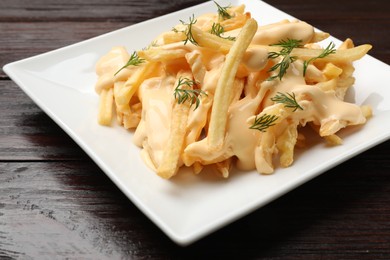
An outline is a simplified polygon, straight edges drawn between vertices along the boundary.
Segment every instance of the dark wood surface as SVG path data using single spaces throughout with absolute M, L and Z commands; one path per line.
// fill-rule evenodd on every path
M 177 246 L 129 201 L 79 147 L 0 70 L 0 259 L 97 259 L 222 258 L 291 259 L 390 259 L 390 141 L 383 143 L 332 169 L 277 200 L 230 225 L 187 247 Z M 0 5 L 0 65 L 78 42 L 101 34 L 203 2 L 199 0 L 86 0 L 51 1 L 47 0 L 1 0 Z M 390 64 L 390 0 L 346 1 L 267 0 L 270 4 L 342 39 L 352 37 L 357 44 L 370 43 L 375 46 L 370 54 L 386 63 Z M 384 82 L 382 87 L 389 87 L 389 82 Z

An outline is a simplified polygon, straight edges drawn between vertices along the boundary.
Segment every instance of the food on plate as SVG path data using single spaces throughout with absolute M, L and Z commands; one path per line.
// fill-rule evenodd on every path
M 214 167 L 225 179 L 233 166 L 243 170 L 255 169 L 262 174 L 274 173 L 276 158 L 280 167 L 293 165 L 295 148 L 305 145 L 305 137 L 301 129 L 309 127 L 330 145 L 339 145 L 343 141 L 336 133 L 347 126 L 363 125 L 372 114 L 370 106 L 360 106 L 343 100 L 347 91 L 354 84 L 353 61 L 360 59 L 372 48 L 369 44 L 355 46 L 350 38 L 337 47 L 333 42 L 328 42 L 329 34 L 317 31 L 309 24 L 296 20 L 284 20 L 273 24 L 259 25 L 245 9 L 245 5 L 224 7 L 215 2 L 217 12 L 198 16 L 191 15 L 187 21 L 181 20 L 172 30 L 162 33 L 149 46 L 130 54 L 125 47 L 115 47 L 100 59 L 95 67 L 98 78 L 95 89 L 100 96 L 98 122 L 103 125 L 111 125 L 113 117 L 127 129 L 134 129 L 134 143 L 140 147 L 143 159 L 160 176 L 168 179 L 175 175 L 181 167 L 191 167 L 194 173 L 200 173 L 205 166 Z

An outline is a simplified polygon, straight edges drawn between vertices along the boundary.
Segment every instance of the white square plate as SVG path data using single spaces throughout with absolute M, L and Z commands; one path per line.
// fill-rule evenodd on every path
M 329 169 L 381 142 L 388 140 L 390 135 L 390 89 L 386 85 L 390 80 L 390 67 L 368 55 L 356 63 L 356 82 L 354 90 L 347 97 L 358 104 L 368 104 L 373 107 L 374 117 L 363 127 L 343 131 L 344 144 L 338 147 L 328 148 L 321 142 L 314 142 L 309 149 L 299 153 L 292 167 L 285 169 L 276 169 L 275 175 L 263 176 L 255 172 L 234 172 L 228 180 L 224 180 L 203 174 L 199 176 L 183 173 L 168 181 L 160 178 L 141 161 L 139 148 L 132 144 L 132 133 L 118 126 L 104 127 L 97 124 L 98 95 L 93 90 L 97 78 L 93 69 L 97 60 L 114 46 L 125 45 L 129 51 L 138 50 L 146 46 L 160 33 L 171 29 L 180 19 L 185 20 L 193 14 L 197 15 L 217 11 L 212 1 L 122 29 L 63 48 L 6 65 L 3 70 L 61 127 L 77 142 L 126 195 L 135 204 L 176 243 L 186 245 L 235 220 L 262 206 Z M 292 17 L 258 0 L 233 0 L 231 1 L 219 1 L 221 5 L 233 5 L 244 4 L 255 19 L 265 24 Z M 340 41 L 332 38 L 336 43 Z

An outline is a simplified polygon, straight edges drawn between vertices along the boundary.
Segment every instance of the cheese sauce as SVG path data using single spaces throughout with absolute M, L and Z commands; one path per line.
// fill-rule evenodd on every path
M 286 75 L 281 80 L 250 82 L 257 77 L 257 73 L 269 65 L 268 52 L 265 48 L 255 45 L 267 45 L 279 42 L 282 39 L 292 39 L 301 40 L 302 44 L 309 43 L 314 34 L 314 28 L 305 22 L 297 21 L 283 21 L 278 23 L 260 27 L 252 40 L 252 44 L 245 53 L 237 77 L 246 79 L 244 84 L 253 84 L 256 91 L 250 90 L 247 95 L 231 103 L 228 112 L 228 120 L 226 128 L 225 143 L 217 150 L 211 150 L 208 145 L 207 131 L 208 117 L 212 107 L 213 97 L 225 56 L 219 53 L 213 53 L 192 44 L 184 45 L 180 42 L 165 45 L 161 48 L 171 50 L 182 49 L 188 52 L 198 51 L 206 69 L 201 88 L 208 95 L 201 99 L 201 103 L 197 110 L 190 110 L 187 126 L 187 134 L 184 151 L 180 163 L 190 166 L 197 162 L 207 165 L 233 157 L 237 158 L 237 168 L 245 170 L 256 169 L 260 172 L 267 173 L 273 172 L 264 156 L 265 151 L 259 145 L 265 133 L 249 128 L 248 119 L 258 114 L 264 109 L 276 104 L 270 99 L 279 93 L 293 93 L 303 109 L 290 114 L 286 122 L 303 126 L 310 122 L 320 126 L 320 135 L 326 136 L 331 135 L 347 125 L 363 124 L 366 120 L 359 106 L 342 101 L 336 96 L 334 91 L 323 91 L 315 85 L 308 85 L 302 73 L 303 69 L 303 62 L 299 60 L 291 63 Z M 141 120 L 134 134 L 134 143 L 144 149 L 143 154 L 144 159 L 152 168 L 156 168 L 160 165 L 170 130 L 170 121 L 174 99 L 173 95 L 175 75 L 163 75 L 145 80 L 138 89 L 138 96 L 142 106 Z M 130 58 L 123 48 L 118 47 L 111 51 L 98 62 L 96 69 L 99 79 L 96 85 L 96 92 L 112 87 L 115 81 L 124 80 L 131 74 L 131 69 L 124 70 L 113 76 L 116 71 Z M 196 26 L 209 26 L 210 19 L 214 19 L 216 15 L 205 15 L 198 18 Z M 288 123 L 284 123 L 278 132 L 269 133 L 266 141 L 271 142 L 286 129 Z M 313 66 L 309 66 L 307 74 L 315 74 L 319 81 L 325 80 L 321 71 Z M 240 30 L 225 32 L 224 36 L 236 37 Z M 157 38 L 156 43 L 163 44 L 162 38 Z

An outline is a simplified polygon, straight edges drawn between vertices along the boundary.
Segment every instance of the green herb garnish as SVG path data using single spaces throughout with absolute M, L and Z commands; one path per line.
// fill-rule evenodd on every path
M 230 6 L 226 6 L 224 7 L 220 6 L 217 2 L 213 1 L 217 7 L 218 9 L 218 13 L 219 17 L 223 19 L 224 20 L 232 18 L 232 17 L 227 11 L 228 8 L 230 8 Z
M 308 60 L 304 61 L 303 68 L 303 76 L 305 76 L 307 68 L 310 62 L 312 62 L 317 59 L 319 58 L 323 58 L 327 56 L 336 52 L 335 45 L 332 41 L 323 51 L 321 54 L 316 57 L 312 58 Z
M 194 17 L 194 13 L 191 18 L 190 16 L 189 19 L 189 23 L 187 23 L 181 20 L 180 21 L 186 28 L 184 32 L 182 33 L 185 33 L 186 39 L 182 41 L 184 41 L 184 45 L 186 45 L 188 41 L 195 45 L 199 45 L 198 44 L 194 38 L 192 34 L 192 27 L 197 21 Z M 174 28 L 173 31 L 178 32 L 179 32 L 178 30 Z
M 115 76 L 122 70 L 127 67 L 132 65 L 133 66 L 138 66 L 140 64 L 145 62 L 146 61 L 138 56 L 137 52 L 134 51 L 129 59 L 126 64 L 117 71 L 114 75 Z
M 303 110 L 303 109 L 298 103 L 296 100 L 295 95 L 294 93 L 290 94 L 290 93 L 283 94 L 285 93 L 278 92 L 276 96 L 270 99 L 273 101 L 277 103 L 281 103 L 285 105 L 285 107 L 294 109 L 293 112 L 294 112 L 298 109 Z
M 272 126 L 275 125 L 275 121 L 279 118 L 278 117 L 274 115 L 269 115 L 265 114 L 260 117 L 256 116 L 253 125 L 248 128 L 253 129 L 254 129 L 258 130 L 262 132 L 266 132 L 267 129 Z
M 224 36 L 220 35 L 224 33 L 224 29 L 223 26 L 222 26 L 218 23 L 213 23 L 212 27 L 210 31 L 210 33 L 215 35 L 221 38 L 226 39 L 233 41 L 237 38 L 229 36 L 227 37 L 222 37 Z
M 278 70 L 278 74 L 274 76 L 269 77 L 267 80 L 273 80 L 277 78 L 282 79 L 282 78 L 286 73 L 291 63 L 293 63 L 297 58 L 296 56 L 292 56 L 290 55 L 293 49 L 298 47 L 302 47 L 301 42 L 301 40 L 289 39 L 287 40 L 282 40 L 278 43 L 269 45 L 271 46 L 275 46 L 282 47 L 282 49 L 278 52 L 269 52 L 268 57 L 270 59 L 274 59 L 279 57 L 283 57 L 281 61 L 270 68 L 269 71 L 270 72 Z
M 174 96 L 176 100 L 177 98 L 178 104 L 182 104 L 188 100 L 190 102 L 190 106 L 194 105 L 195 103 L 195 107 L 194 110 L 198 108 L 200 101 L 199 96 L 204 95 L 208 96 L 207 95 L 207 93 L 199 89 L 193 89 L 194 86 L 197 85 L 197 82 L 189 79 L 187 78 L 182 78 L 180 77 L 174 91 Z M 180 88 L 184 86 L 185 86 L 191 89 Z

